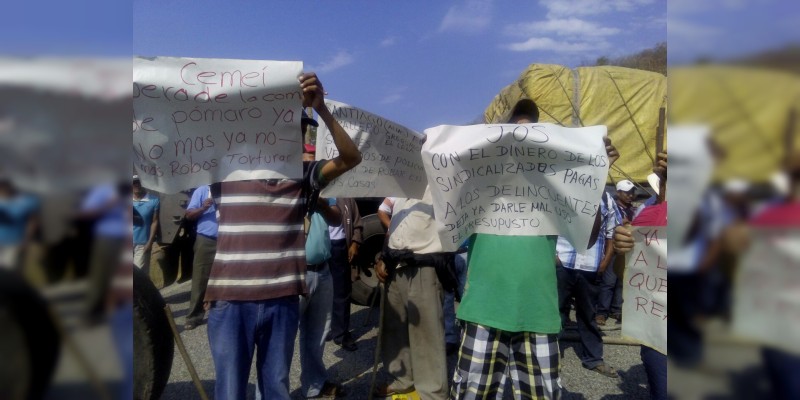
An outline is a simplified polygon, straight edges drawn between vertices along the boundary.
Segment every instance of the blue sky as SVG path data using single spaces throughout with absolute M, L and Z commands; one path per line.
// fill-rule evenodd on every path
M 668 10 L 668 51 L 670 64 L 690 63 L 701 57 L 716 60 L 729 60 L 769 50 L 779 49 L 787 45 L 800 43 L 800 3 L 796 0 L 670 0 Z
M 666 2 L 657 0 L 580 0 L 574 1 L 542 0 L 537 2 L 472 0 L 456 2 L 407 1 L 400 2 L 366 1 L 273 1 L 252 2 L 170 1 L 134 0 L 133 5 L 133 53 L 137 55 L 282 60 L 302 60 L 306 70 L 317 72 L 329 93 L 327 97 L 359 107 L 419 131 L 441 124 L 466 124 L 478 118 L 499 90 L 513 82 L 530 63 L 552 63 L 577 66 L 603 55 L 612 57 L 633 53 L 667 40 Z

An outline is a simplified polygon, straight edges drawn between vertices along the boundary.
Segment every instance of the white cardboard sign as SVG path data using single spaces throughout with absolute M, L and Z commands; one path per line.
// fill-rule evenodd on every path
M 606 131 L 606 126 L 567 128 L 547 123 L 459 126 L 440 126 L 426 130 L 427 140 L 422 148 L 422 157 L 434 201 L 434 211 L 441 239 L 446 252 L 456 250 L 463 241 L 474 233 L 527 236 L 542 235 L 563 235 L 577 247 L 587 247 L 607 176 L 609 164 L 603 141 Z
M 420 153 L 424 136 L 399 124 L 347 104 L 331 100 L 325 100 L 326 106 L 358 147 L 362 155 L 362 162 L 356 167 L 331 182 L 321 193 L 323 197 L 385 197 L 422 198 L 427 183 Z M 316 160 L 331 159 L 339 155 L 331 133 L 325 124 L 319 123 L 316 143 L 317 149 Z
M 300 127 L 302 95 L 298 80 L 302 72 L 302 62 L 157 57 L 153 58 L 136 57 L 133 62 L 133 138 L 134 170 L 140 175 L 143 185 L 159 192 L 170 193 L 215 182 L 254 179 L 302 178 L 302 135 Z

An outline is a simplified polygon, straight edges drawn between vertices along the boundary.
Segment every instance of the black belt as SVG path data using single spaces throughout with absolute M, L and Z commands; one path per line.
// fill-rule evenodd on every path
M 332 241 L 331 239 L 331 244 L 335 246 L 345 246 L 346 244 L 346 239 L 333 239 Z
M 307 269 L 308 271 L 317 272 L 321 271 L 326 265 L 326 264 L 324 261 L 323 263 L 317 264 L 307 264 Z

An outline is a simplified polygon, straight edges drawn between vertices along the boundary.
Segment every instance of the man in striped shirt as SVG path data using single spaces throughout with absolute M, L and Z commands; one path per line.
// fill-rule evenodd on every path
M 339 156 L 331 160 L 304 164 L 304 179 L 256 180 L 217 183 L 210 187 L 220 214 L 216 256 L 211 271 L 205 299 L 209 306 L 208 335 L 216 372 L 215 399 L 245 399 L 252 356 L 256 351 L 257 387 L 262 397 L 270 399 L 289 399 L 289 372 L 299 320 L 299 296 L 308 294 L 305 280 L 306 262 L 303 218 L 310 207 L 316 205 L 316 199 L 309 199 L 309 195 L 360 163 L 361 155 L 354 143 L 325 106 L 323 86 L 314 73 L 306 73 L 299 78 L 303 97 L 303 107 L 313 107 L 332 134 Z M 301 122 L 300 140 L 308 124 L 317 125 L 313 119 L 304 117 Z

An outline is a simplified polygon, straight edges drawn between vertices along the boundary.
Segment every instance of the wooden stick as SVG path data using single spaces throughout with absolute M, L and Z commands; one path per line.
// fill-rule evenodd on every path
M 182 357 L 190 373 L 193 382 L 199 393 L 202 400 L 208 400 L 208 397 L 204 389 L 191 360 L 185 348 L 182 340 L 178 332 L 169 304 L 165 308 L 165 312 L 177 346 Z
M 66 348 L 72 352 L 76 359 L 80 367 L 85 373 L 90 383 L 102 400 L 111 400 L 112 398 L 107 389 L 86 358 L 78 345 L 74 340 L 71 333 L 67 332 L 63 324 L 59 315 L 51 309 L 49 309 L 50 318 L 54 325 Z
M 665 126 L 665 108 L 661 107 L 659 110 L 659 122 L 657 127 L 656 138 L 656 155 L 659 153 L 664 151 Z M 657 156 L 654 162 L 654 167 L 657 166 Z
M 641 346 L 641 343 L 628 339 L 620 337 L 604 336 L 602 338 L 604 344 L 615 345 Z M 565 332 L 559 337 L 559 341 L 576 342 L 580 342 L 580 335 L 576 332 Z

